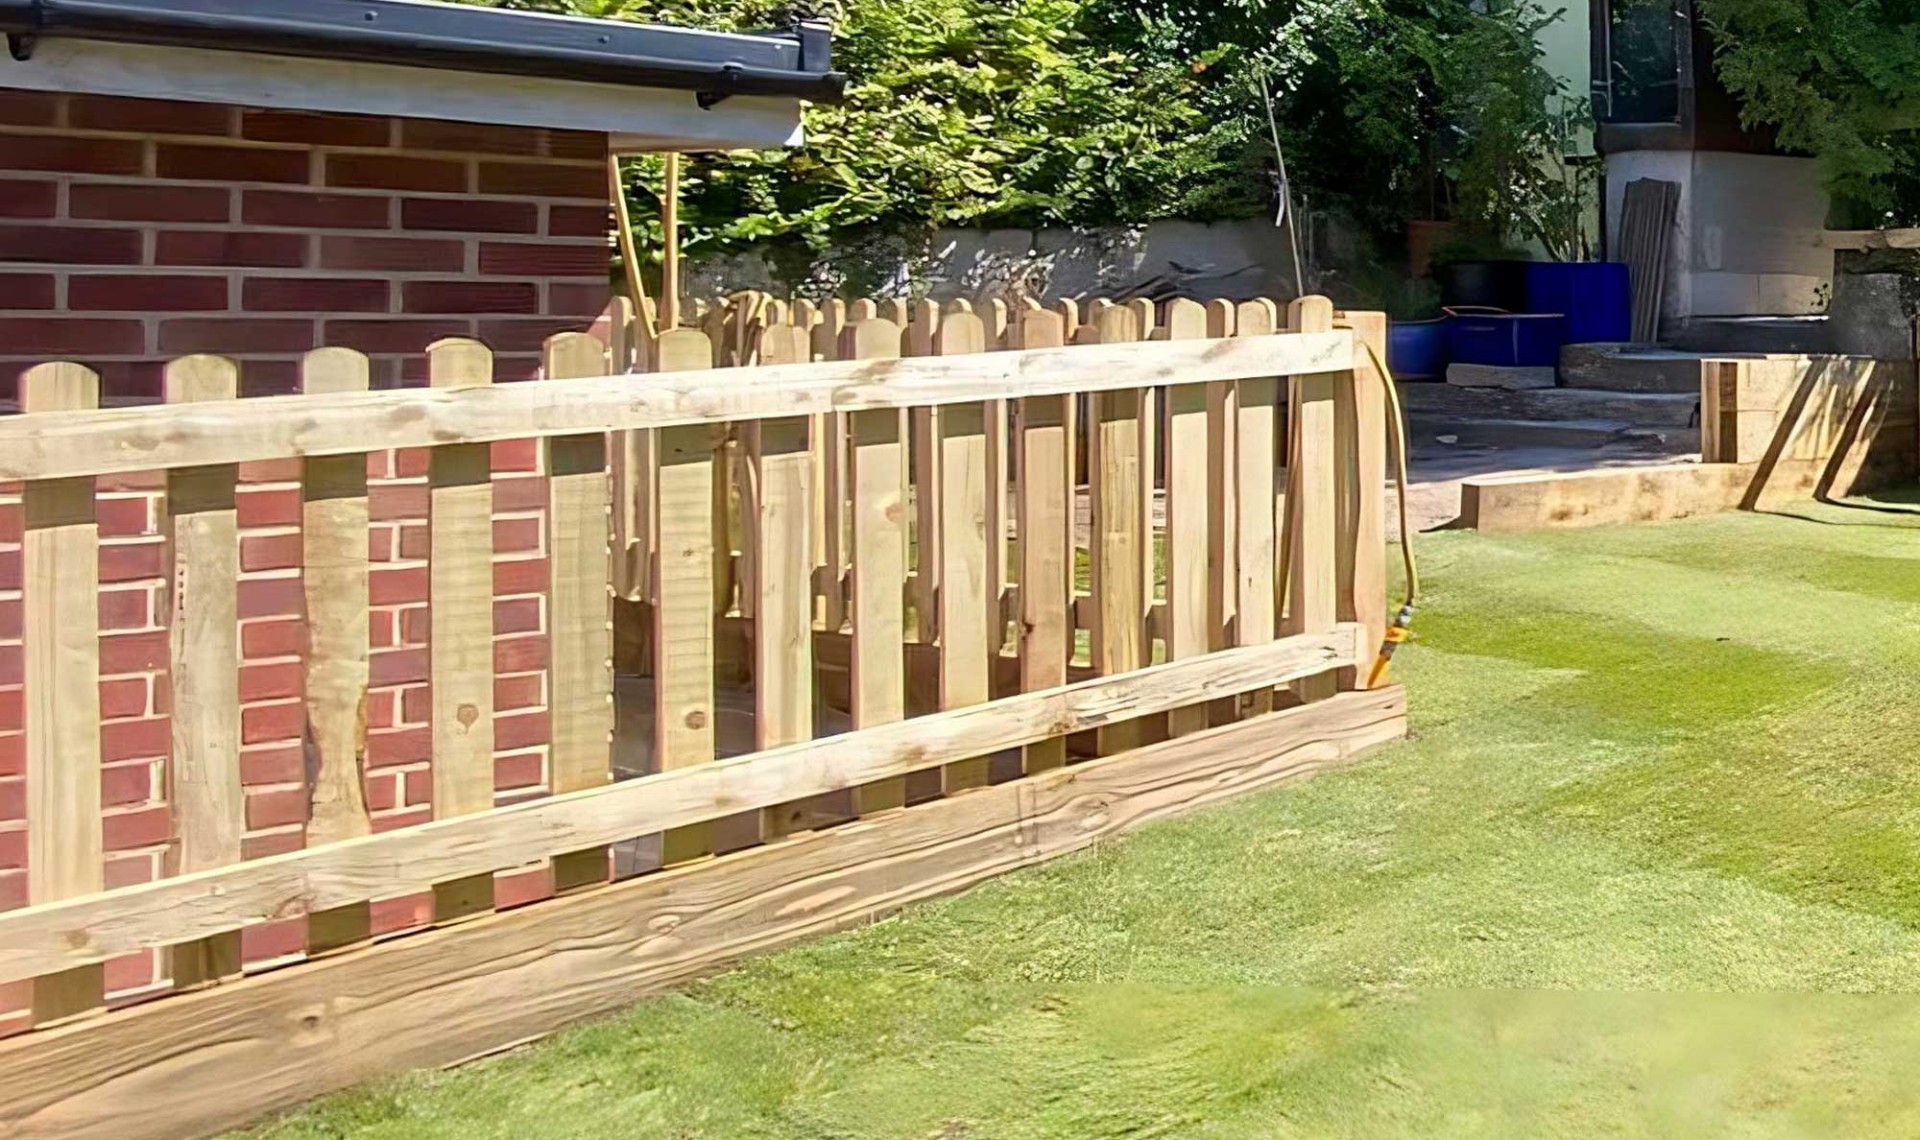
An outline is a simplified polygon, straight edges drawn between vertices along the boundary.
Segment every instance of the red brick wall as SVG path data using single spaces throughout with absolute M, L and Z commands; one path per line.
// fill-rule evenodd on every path
M 112 396 L 156 395 L 158 359 L 210 351 L 241 359 L 243 391 L 253 394 L 291 389 L 298 354 L 322 344 L 355 347 L 375 357 L 375 385 L 419 378 L 419 351 L 439 336 L 478 336 L 500 352 L 502 377 L 531 377 L 545 336 L 588 324 L 607 300 L 605 137 L 594 134 L 0 90 L 0 380 L 9 391 L 19 367 L 52 357 L 77 358 L 99 369 Z
M 420 381 L 426 345 L 444 336 L 477 336 L 496 349 L 503 380 L 536 376 L 541 342 L 554 332 L 589 329 L 609 299 L 603 135 L 32 93 L 0 89 L 0 395 L 10 396 L 22 366 L 63 357 L 98 369 L 113 400 L 154 399 L 166 357 L 210 351 L 239 359 L 247 395 L 291 390 L 302 351 L 343 344 L 371 355 L 376 386 Z M 108 886 L 144 881 L 167 872 L 170 844 L 165 768 L 169 744 L 165 558 L 156 477 L 102 482 L 101 645 Z M 271 462 L 242 469 L 241 689 L 249 858 L 302 846 L 305 816 L 298 464 Z M 371 456 L 372 662 L 367 789 L 377 828 L 429 819 L 425 454 Z M 496 445 L 496 722 L 501 801 L 544 793 L 547 734 L 543 481 L 534 443 Z M 0 910 L 26 903 L 22 714 L 20 517 L 17 487 L 0 487 Z M 126 999 L 161 984 L 156 957 L 141 955 L 110 965 L 109 988 Z M 259 961 L 299 949 L 302 929 L 284 924 L 248 932 L 248 958 Z M 405 899 L 378 908 L 387 928 L 418 920 L 421 907 Z M 21 988 L 0 987 L 0 1034 L 12 1027 Z

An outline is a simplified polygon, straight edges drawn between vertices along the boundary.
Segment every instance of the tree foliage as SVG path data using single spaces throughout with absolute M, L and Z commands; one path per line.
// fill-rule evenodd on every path
M 1920 224 L 1920 5 L 1911 0 L 1701 0 L 1717 45 L 1716 68 L 1724 84 L 1743 101 L 1743 113 L 1749 123 L 1775 125 L 1781 145 L 1818 156 L 1830 188 L 1847 204 L 1867 210 L 1869 220 L 1881 224 Z
M 834 20 L 836 61 L 851 77 L 847 102 L 807 111 L 808 146 L 800 150 L 703 156 L 689 165 L 683 188 L 688 253 L 788 249 L 799 259 L 872 232 L 926 234 L 941 226 L 1133 225 L 1167 217 L 1203 220 L 1251 216 L 1273 208 L 1277 183 L 1270 125 L 1279 128 L 1296 193 L 1386 234 L 1409 216 L 1463 216 L 1504 233 L 1528 231 L 1544 193 L 1540 159 L 1558 144 L 1549 110 L 1558 88 L 1540 64 L 1533 33 L 1547 16 L 1529 0 L 1487 6 L 1468 0 L 678 0 L 505 0 L 514 6 L 736 30 L 769 26 L 794 13 Z M 632 199 L 639 222 L 654 227 L 659 174 L 652 164 L 634 164 Z

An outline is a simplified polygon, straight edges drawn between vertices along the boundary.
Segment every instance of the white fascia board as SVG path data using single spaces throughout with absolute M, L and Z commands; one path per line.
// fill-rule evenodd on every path
M 0 87 L 74 93 L 154 98 L 284 109 L 410 117 L 607 133 L 620 150 L 687 150 L 775 149 L 799 145 L 802 139 L 799 99 L 739 95 L 702 110 L 693 92 L 217 50 L 50 38 L 40 41 L 28 62 L 0 56 Z

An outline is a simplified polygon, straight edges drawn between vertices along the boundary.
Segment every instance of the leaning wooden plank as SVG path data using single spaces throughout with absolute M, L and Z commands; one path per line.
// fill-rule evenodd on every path
M 0 479 L 34 479 L 133 472 L 192 465 L 292 458 L 363 451 L 370 437 L 396 449 L 766 418 L 1077 393 L 1122 391 L 1171 384 L 1317 372 L 1351 367 L 1353 334 L 1338 330 L 1327 334 L 1245 337 L 1227 341 L 1104 344 L 942 358 L 854 361 L 711 371 L 697 376 L 647 374 L 588 380 L 566 385 L 533 384 L 270 397 L 232 403 L 47 413 L 30 426 L 19 417 L 0 417 Z
M 1213 697 L 1273 688 L 1297 678 L 1355 662 L 1356 626 L 1342 626 L 1327 634 L 1286 639 L 1000 701 L 640 779 L 324 847 L 300 850 L 194 875 L 119 888 L 105 894 L 0 913 L 0 983 L 84 965 L 145 947 L 369 898 L 404 894 L 493 868 L 523 866 L 581 846 L 612 842 L 924 771 L 950 761 L 1005 750 L 1165 711 Z
M 171 738 L 167 781 L 175 841 L 173 873 L 200 871 L 241 861 L 246 812 L 240 765 L 238 590 L 240 563 L 236 504 L 237 468 L 231 463 L 169 470 L 166 477 L 165 507 L 171 590 L 169 610 Z M 238 367 L 230 360 L 213 356 L 195 356 L 174 361 L 164 369 L 164 396 L 169 405 L 238 399 Z M 176 945 L 171 951 L 171 976 L 177 988 L 193 988 L 238 976 L 242 968 L 238 931 Z
M 98 595 L 99 553 L 95 480 L 87 476 L 28 483 L 22 488 L 22 619 L 25 719 L 25 810 L 29 904 L 35 905 L 94 894 L 105 889 L 101 778 Z M 20 377 L 19 402 L 29 421 L 48 411 L 97 409 L 100 383 L 97 374 L 75 363 L 54 363 L 32 367 Z M 103 1005 L 103 968 L 95 962 L 35 979 L 29 997 L 32 1023 L 42 1025 L 89 1013 Z
M 307 843 L 318 846 L 372 833 L 365 793 L 367 734 L 366 706 L 370 681 L 369 630 L 369 509 L 366 455 L 311 457 L 302 464 L 302 576 L 308 638 L 303 683 L 312 771 Z M 370 367 L 366 356 L 348 349 L 326 348 L 309 353 L 302 362 L 302 391 L 310 394 L 367 390 Z M 371 936 L 371 913 L 365 902 L 308 915 L 307 950 L 312 956 L 368 941 Z
M 613 692 L 610 534 L 611 510 L 606 433 L 594 433 L 545 439 L 545 464 L 548 475 L 547 517 L 550 745 L 549 764 L 551 791 L 560 794 L 603 785 L 612 779 Z M 604 346 L 590 334 L 574 333 L 552 337 L 544 347 L 544 382 L 559 383 L 605 375 L 608 365 Z M 556 857 L 553 864 L 554 890 L 564 891 L 606 882 L 611 867 L 605 847 L 594 847 Z
M 852 613 L 851 712 L 855 727 L 861 729 L 898 721 L 906 715 L 905 625 L 904 600 L 908 553 L 906 459 L 900 414 L 893 409 L 858 412 L 848 417 L 851 468 L 852 544 Z M 884 360 L 899 354 L 901 332 L 889 322 L 876 319 L 848 325 L 841 354 L 853 360 Z M 903 777 L 857 788 L 854 799 L 856 813 L 864 815 L 905 805 L 906 787 Z
M 1021 400 L 1018 413 L 1019 435 L 1016 441 L 1017 531 L 1020 555 L 1020 658 L 1022 691 L 1034 692 L 1066 685 L 1068 665 L 1073 653 L 1073 511 L 1075 495 L 1071 396 L 1050 396 Z M 1064 342 L 1063 322 L 1059 312 L 1033 311 L 1019 315 L 1018 329 L 1024 348 L 1051 347 Z M 1024 770 L 1030 774 L 1065 766 L 1066 740 L 1056 737 L 1028 746 L 1024 754 Z
M 1166 657 L 1171 660 L 1205 655 L 1216 648 L 1208 616 L 1221 608 L 1211 600 L 1210 552 L 1214 543 L 1210 524 L 1209 483 L 1214 468 L 1210 457 L 1208 384 L 1180 384 L 1167 390 L 1169 454 L 1176 458 L 1166 466 Z M 1205 339 L 1207 312 L 1196 302 L 1178 299 L 1167 306 L 1165 333 L 1169 340 Z M 1168 718 L 1168 730 L 1177 737 L 1207 728 L 1209 712 L 1204 706 L 1174 711 Z
M 494 619 L 491 450 L 486 444 L 456 443 L 434 448 L 429 454 L 430 719 L 434 817 L 440 819 L 486 811 L 494 804 L 493 645 Z M 483 344 L 450 338 L 428 347 L 430 383 L 439 390 L 474 389 L 492 384 L 493 355 Z M 490 873 L 433 885 L 435 920 L 458 921 L 493 909 L 493 877 Z
M 1289 394 L 1290 478 L 1287 508 L 1287 604 L 1283 632 L 1298 633 L 1327 628 L 1338 620 L 1338 497 L 1344 473 L 1338 447 L 1338 390 L 1353 387 L 1357 378 L 1351 361 L 1340 371 L 1293 376 Z M 1333 327 L 1333 307 L 1326 297 L 1313 296 L 1296 299 L 1290 306 L 1290 327 L 1319 333 Z M 1331 674 L 1294 683 L 1294 694 L 1304 700 L 1322 700 L 1336 692 L 1338 677 Z
M 990 666 L 999 653 L 1001 616 L 999 595 L 992 590 L 991 559 L 1003 553 L 991 530 L 1000 517 L 991 507 L 992 496 L 1004 497 L 1004 484 L 989 467 L 989 409 L 1004 405 L 970 403 L 942 408 L 937 419 L 940 577 L 940 708 L 947 711 L 986 702 L 991 696 Z M 987 329 L 978 315 L 948 314 L 938 333 L 936 351 L 944 356 L 985 351 Z M 947 765 L 942 772 L 942 791 L 949 794 L 987 785 L 989 761 L 983 755 Z
M 714 555 L 716 539 L 714 504 L 720 436 L 714 425 L 694 424 L 661 430 L 658 437 L 657 516 L 660 558 L 656 586 L 655 753 L 662 770 L 674 770 L 712 762 L 717 753 L 715 688 Z M 662 334 L 659 346 L 662 371 L 701 371 L 712 353 L 705 335 L 693 329 Z M 671 865 L 710 853 L 710 829 L 702 825 L 668 831 L 663 838 L 662 862 Z
M 1094 396 L 1089 430 L 1092 530 L 1091 587 L 1098 613 L 1091 627 L 1091 654 L 1095 670 L 1110 677 L 1140 669 L 1149 663 L 1146 615 L 1151 596 L 1147 574 L 1149 534 L 1144 503 L 1151 497 L 1150 458 L 1141 450 L 1146 438 L 1141 422 L 1148 409 L 1141 390 L 1121 390 Z M 1132 307 L 1110 306 L 1097 312 L 1094 325 L 1101 344 L 1126 344 L 1139 340 L 1139 315 Z M 1098 749 L 1104 755 L 1138 746 L 1143 738 L 1141 724 L 1129 723 L 1100 730 Z
M 1002 873 L 1087 848 L 1140 826 L 1335 767 L 1405 735 L 1405 697 L 1398 689 L 1354 694 L 1104 760 L 893 813 L 594 892 L 531 907 L 0 1045 L 0 1125 L 18 1140 L 175 1140 L 217 1132 L 362 1081 L 484 1056 L 631 1005 L 636 999 L 801 940 L 870 922 L 916 902 L 952 894 Z

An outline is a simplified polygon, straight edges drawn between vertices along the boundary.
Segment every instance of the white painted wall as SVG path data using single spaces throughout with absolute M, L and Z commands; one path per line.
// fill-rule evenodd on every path
M 1606 156 L 1609 255 L 1619 256 L 1621 206 L 1628 182 L 1644 177 L 1680 183 L 1681 195 L 1675 226 L 1664 307 L 1667 320 L 1714 316 L 1803 315 L 1820 311 L 1822 290 L 1832 281 L 1832 253 L 1823 237 L 1829 202 L 1813 159 L 1706 151 L 1630 151 Z

